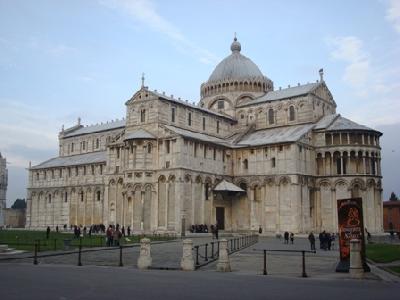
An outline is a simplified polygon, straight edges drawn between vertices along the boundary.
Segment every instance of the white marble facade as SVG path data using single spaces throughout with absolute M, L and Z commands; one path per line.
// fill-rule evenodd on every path
M 206 83 L 201 84 L 201 99 L 197 105 L 143 86 L 126 103 L 126 117 L 121 120 L 83 127 L 79 119 L 77 125 L 61 131 L 59 135 L 59 156 L 29 168 L 27 227 L 35 228 L 49 226 L 105 224 L 118 224 L 131 227 L 134 232 L 181 232 L 182 228 L 188 229 L 192 224 L 218 224 L 228 231 L 242 231 L 257 230 L 261 226 L 264 232 L 278 233 L 288 230 L 296 233 L 322 230 L 337 231 L 336 199 L 358 196 L 363 198 L 365 224 L 370 232 L 382 232 L 382 180 L 380 164 L 381 156 L 379 142 L 380 132 L 349 120 L 336 113 L 336 104 L 323 78 L 323 70 L 317 82 L 275 90 L 272 81 L 263 75 L 257 66 L 241 53 L 241 44 L 235 39 L 231 46 L 232 53 L 217 66 Z M 243 189 L 245 193 L 220 193 L 213 190 L 223 179 Z

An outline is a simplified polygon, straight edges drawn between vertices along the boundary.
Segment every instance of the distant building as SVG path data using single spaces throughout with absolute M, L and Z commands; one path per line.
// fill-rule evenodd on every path
M 24 228 L 26 223 L 26 210 L 24 209 L 17 209 L 7 208 L 5 209 L 4 210 L 4 226 L 10 228 Z
M 382 189 L 380 132 L 347 119 L 336 113 L 336 103 L 323 77 L 323 70 L 318 71 L 320 78 L 316 82 L 275 89 L 272 80 L 264 76 L 256 64 L 241 53 L 241 46 L 236 37 L 231 46 L 231 53 L 217 65 L 207 81 L 200 86 L 200 100 L 197 105 L 146 87 L 143 78 L 141 87 L 126 103 L 126 119 L 83 127 L 79 118 L 77 125 L 59 132 L 59 155 L 29 169 L 29 183 L 27 197 L 27 227 L 34 228 L 61 225 L 118 224 L 131 227 L 134 232 L 178 232 L 189 229 L 192 224 L 216 224 L 226 231 L 248 231 L 262 228 L 264 232 L 278 233 L 282 232 L 337 231 L 337 199 L 362 196 L 364 211 L 364 224 L 372 234 L 382 232 Z M 187 76 L 196 70 L 188 70 Z
M 384 231 L 387 232 L 393 231 L 398 232 L 400 232 L 400 200 L 396 201 L 384 201 L 383 204 L 383 213 Z
M 5 222 L 4 215 L 4 210 L 6 207 L 6 195 L 8 183 L 8 173 L 6 160 L 7 159 L 2 157 L 1 152 L 0 155 L 0 227 L 4 226 L 4 220 Z

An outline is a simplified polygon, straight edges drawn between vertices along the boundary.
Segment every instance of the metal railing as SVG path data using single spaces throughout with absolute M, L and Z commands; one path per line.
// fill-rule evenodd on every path
M 217 241 L 213 241 L 209 243 L 202 244 L 194 246 L 193 249 L 195 252 L 194 256 L 195 264 L 195 268 L 197 269 L 217 260 L 219 256 L 220 245 L 220 241 L 218 239 Z M 247 236 L 242 236 L 235 238 L 228 239 L 228 246 L 227 250 L 229 255 L 236 252 L 255 244 L 258 242 L 258 235 L 245 235 Z
M 35 265 L 39 264 L 39 258 L 54 257 L 72 255 L 77 254 L 77 266 L 82 266 L 82 253 L 94 252 L 107 251 L 119 250 L 119 257 L 118 266 L 123 266 L 123 249 L 128 248 L 136 248 L 140 247 L 140 243 L 134 243 L 136 244 L 114 246 L 97 248 L 98 249 L 88 248 L 84 249 L 82 242 L 82 238 L 79 241 L 78 249 L 69 251 L 58 251 L 54 253 L 39 254 L 40 245 L 40 240 L 36 241 L 33 248 L 33 255 L 26 255 L 15 257 L 10 257 L 0 258 L 0 262 L 5 261 L 20 260 L 33 259 L 33 264 Z M 161 240 L 155 241 L 151 243 L 152 245 L 164 243 L 169 242 L 174 240 L 172 239 L 168 239 L 166 240 Z
M 263 275 L 267 275 L 267 252 L 289 252 L 302 253 L 302 272 L 301 276 L 305 278 L 308 277 L 306 273 L 305 258 L 305 253 L 314 253 L 315 255 L 316 251 L 315 250 L 309 251 L 311 250 L 282 250 L 260 249 L 252 249 L 255 251 L 263 251 Z

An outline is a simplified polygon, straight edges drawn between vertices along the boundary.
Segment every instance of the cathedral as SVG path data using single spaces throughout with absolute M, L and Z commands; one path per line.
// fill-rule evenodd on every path
M 362 197 L 365 227 L 372 233 L 382 232 L 382 189 L 380 132 L 345 118 L 336 112 L 336 103 L 324 80 L 322 68 L 316 82 L 279 88 L 274 87 L 273 81 L 264 75 L 253 61 L 242 54 L 241 44 L 235 38 L 230 48 L 231 53 L 218 64 L 206 82 L 200 86 L 200 101 L 196 104 L 146 87 L 142 78 L 142 87 L 125 103 L 127 115 L 123 119 L 84 127 L 79 118 L 75 126 L 59 131 L 59 155 L 29 169 L 29 183 L 27 191 L 27 228 L 36 228 L 77 225 L 88 226 L 92 224 L 120 224 L 138 233 L 183 232 L 195 224 L 217 224 L 220 229 L 231 232 L 247 232 L 261 229 L 267 233 L 323 231 L 337 232 L 337 199 Z

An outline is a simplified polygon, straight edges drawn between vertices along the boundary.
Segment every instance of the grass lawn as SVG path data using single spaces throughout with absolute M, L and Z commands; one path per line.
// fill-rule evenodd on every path
M 368 244 L 366 249 L 366 253 L 367 257 L 375 262 L 380 263 L 386 263 L 398 260 L 400 260 L 400 245 L 388 244 Z
M 79 247 L 80 239 L 74 239 L 73 233 L 53 232 L 50 233 L 49 239 L 46 239 L 46 231 L 16 230 L 0 230 L 0 244 L 7 244 L 12 248 L 20 250 L 34 251 L 34 247 L 35 243 L 38 243 L 39 251 L 58 250 L 62 250 L 64 246 L 64 240 L 67 239 L 71 240 L 72 249 L 73 248 Z M 99 247 L 106 246 L 106 239 L 104 234 L 100 235 L 93 235 L 89 237 L 88 235 L 81 238 L 83 247 Z M 129 236 L 121 239 L 121 244 L 126 245 L 138 242 L 141 237 L 137 235 L 133 236 Z M 159 235 L 157 236 L 148 237 L 152 240 L 161 240 L 172 239 L 169 237 Z
M 393 273 L 394 271 L 396 274 L 400 276 L 400 266 L 391 266 L 386 268 L 390 269 Z

